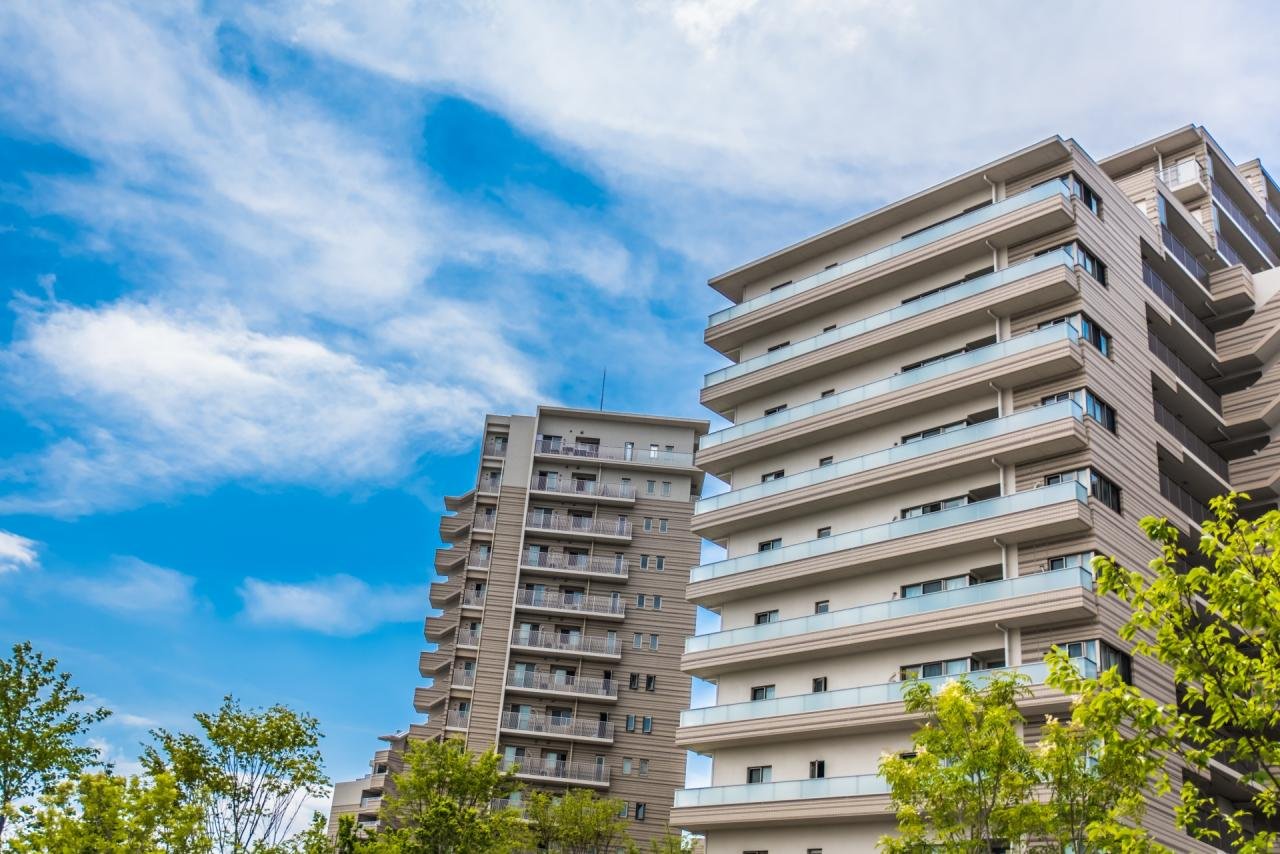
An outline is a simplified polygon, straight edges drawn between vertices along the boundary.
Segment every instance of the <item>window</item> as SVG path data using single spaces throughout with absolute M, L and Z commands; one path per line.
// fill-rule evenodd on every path
M 929 428 L 910 434 L 904 435 L 901 440 L 901 444 L 906 444 L 939 435 L 951 432 L 968 426 L 968 420 L 961 420 L 938 426 Z
M 779 612 L 777 609 L 763 612 L 757 612 L 754 617 L 754 621 L 755 625 L 761 625 L 771 623 L 779 622 Z
M 656 488 L 656 480 L 646 480 L 646 494 L 655 494 Z
M 665 555 L 657 555 L 655 559 L 655 570 L 660 572 L 664 571 L 665 567 Z
M 827 538 L 831 536 L 831 527 L 828 526 L 817 529 L 816 537 L 819 539 Z
M 1070 189 L 1072 195 L 1080 199 L 1083 204 L 1097 216 L 1102 217 L 1102 202 L 1099 196 L 1073 172 L 1062 179 Z
M 1122 512 L 1121 495 L 1121 488 L 1112 481 L 1091 468 L 1086 468 L 1048 475 L 1045 479 L 1046 486 L 1073 480 L 1087 485 L 1092 496 L 1111 509 L 1118 513 Z
M 1132 684 L 1132 664 L 1130 656 L 1105 642 L 1092 640 L 1076 641 L 1056 645 L 1066 651 L 1068 657 L 1088 659 L 1096 663 L 1100 672 L 1115 667 L 1119 676 L 1127 683 Z
M 662 606 L 662 596 L 655 593 L 652 597 L 652 608 L 655 610 L 661 610 Z
M 756 766 L 747 768 L 747 784 L 758 784 L 771 782 L 772 776 L 772 766 Z
M 775 538 L 768 541 L 763 541 L 758 543 L 758 552 L 765 552 L 780 549 L 782 546 L 782 538 Z
M 750 693 L 751 701 L 758 701 L 772 699 L 775 697 L 775 685 L 766 685 L 764 686 L 757 686 L 752 688 Z
M 665 518 L 659 518 L 659 533 L 667 533 L 669 529 L 669 519 Z
M 789 345 L 791 341 L 787 340 L 774 345 L 767 348 L 767 352 L 773 352 Z
M 656 692 L 656 675 L 651 674 L 647 674 L 645 680 L 645 692 Z
M 835 388 L 825 390 L 820 393 L 820 398 L 827 398 L 835 395 Z
M 902 366 L 900 372 L 903 373 L 909 372 L 966 352 L 966 348 L 962 347 Z
M 1085 413 L 1113 433 L 1117 432 L 1117 422 L 1115 409 L 1097 397 L 1091 391 L 1085 390 Z
M 649 568 L 650 555 L 646 554 L 641 554 L 640 557 L 639 567 L 643 570 Z
M 969 575 L 961 575 L 931 580 L 902 586 L 901 591 L 902 598 L 911 598 L 923 595 L 961 588 L 968 586 L 973 582 Z
M 809 779 L 820 779 L 825 778 L 825 760 L 812 760 L 809 764 Z
M 629 690 L 638 690 L 639 684 L 639 673 L 633 672 L 629 674 Z
M 649 455 L 650 459 L 657 459 L 659 446 L 657 443 L 651 443 L 649 446 Z
M 823 854 L 823 848 L 806 848 L 806 854 Z
M 625 732 L 636 732 L 636 716 L 633 714 L 627 714 L 625 722 Z
M 643 649 L 643 635 L 640 633 L 633 633 L 633 649 Z
M 761 475 L 761 482 L 763 483 L 781 479 L 785 476 L 785 470 L 781 469 L 769 472 L 768 472 Z
M 989 266 L 970 273 L 962 278 L 931 289 L 908 297 L 902 300 L 902 304 L 907 304 L 948 290 L 971 280 L 982 277 L 994 272 L 994 267 Z
M 901 515 L 903 519 L 916 517 L 929 514 L 956 507 L 963 506 L 969 503 L 967 496 L 958 496 L 903 509 Z
M 638 765 L 638 775 L 643 777 L 648 775 L 649 765 L 649 759 L 641 758 Z
M 652 717 L 646 716 L 642 718 L 642 734 L 652 734 L 653 728 L 653 722 Z
M 833 464 L 833 456 L 827 456 L 819 459 L 818 466 L 823 467 Z
M 972 660 L 966 657 L 947 660 L 904 666 L 900 668 L 900 675 L 903 680 L 922 678 L 930 678 L 967 673 L 976 668 L 972 667 Z
M 659 634 L 649 634 L 649 649 L 652 651 L 657 651 L 659 648 Z
M 833 331 L 837 328 L 837 324 L 833 324 L 827 326 L 823 328 L 822 333 L 827 333 Z
M 672 483 L 668 481 L 663 481 L 661 495 L 665 497 L 669 497 L 671 495 Z
M 823 676 L 821 677 L 814 677 L 812 680 L 812 693 L 822 693 L 827 691 L 827 677 Z
M 769 416 L 785 410 L 788 408 L 786 403 L 772 407 L 764 409 L 764 416 Z
M 824 614 L 829 612 L 829 600 L 820 600 L 814 603 L 814 614 Z
M 643 530 L 647 532 L 652 531 L 653 525 L 653 519 L 650 517 L 645 517 L 643 521 Z
M 638 593 L 636 596 L 636 607 L 642 610 L 645 606 L 646 600 L 646 595 L 642 593 Z
M 647 813 L 647 804 L 640 802 L 635 803 L 634 816 L 636 821 L 644 821 Z
M 1081 323 L 1081 337 L 1096 348 L 1104 355 L 1109 357 L 1111 353 L 1111 336 L 1094 321 L 1086 315 L 1080 315 Z
M 622 764 L 622 773 L 629 776 L 632 772 L 632 765 L 633 761 L 631 757 L 624 757 Z
M 1041 397 L 1041 405 L 1044 406 L 1073 399 L 1075 393 L 1071 391 L 1064 391 Z
M 793 280 L 788 280 L 770 288 L 771 293 L 772 292 L 791 284 Z
M 1093 551 L 1050 557 L 1047 563 L 1047 568 L 1051 571 L 1075 568 L 1090 570 Z

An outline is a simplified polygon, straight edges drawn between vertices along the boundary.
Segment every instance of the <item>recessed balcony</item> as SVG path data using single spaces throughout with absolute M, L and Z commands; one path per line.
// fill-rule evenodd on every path
M 1243 260 L 1255 274 L 1280 264 L 1280 260 L 1255 222 L 1253 217 L 1242 208 L 1218 182 L 1212 182 L 1211 190 L 1214 201 L 1234 232 L 1235 243 L 1248 257 Z M 1261 204 L 1255 201 L 1260 211 L 1255 215 L 1259 219 L 1265 219 Z M 1219 217 L 1220 228 L 1223 217 Z
M 625 605 L 620 596 L 600 596 L 542 590 L 521 589 L 516 591 L 515 602 L 516 607 L 521 610 L 552 614 L 595 617 L 620 620 L 625 618 Z
M 617 681 L 593 677 L 559 674 L 545 671 L 509 670 L 507 674 L 506 687 L 509 692 L 528 695 L 577 699 L 584 698 L 600 701 L 616 701 L 618 693 Z
M 945 554 L 954 555 L 986 547 L 994 537 L 1008 544 L 1083 532 L 1091 526 L 1088 489 L 1081 483 L 1071 481 L 1013 493 L 935 512 L 693 567 L 686 595 L 689 600 L 709 607 L 723 602 L 793 585 L 800 579 L 809 584 L 824 579 L 862 573 L 895 564 L 908 557 L 921 560 Z
M 496 523 L 496 512 L 491 513 L 480 513 L 475 516 L 473 526 L 475 531 L 490 532 L 495 531 Z
M 1087 439 L 1081 406 L 1072 399 L 1023 410 L 939 434 L 705 498 L 697 502 L 692 530 L 706 539 L 717 540 L 727 535 L 735 523 L 754 520 L 767 513 L 772 518 L 784 518 L 812 511 L 821 505 L 856 495 L 860 500 L 893 489 L 902 489 L 952 476 L 968 468 L 989 469 L 993 457 L 1006 464 L 1060 455 L 1085 448 Z
M 991 384 L 1010 387 L 1063 374 L 1082 365 L 1079 331 L 1070 323 L 1059 323 L 979 348 L 754 419 L 744 421 L 702 437 L 698 456 L 699 464 L 714 471 L 728 471 L 741 462 L 766 455 L 779 445 L 803 441 L 808 443 L 849 430 L 856 425 L 865 426 L 898 418 L 912 411 L 926 411 L 972 394 L 975 388 L 988 389 Z
M 584 762 L 567 762 L 543 760 L 536 758 L 511 760 L 504 757 L 501 766 L 504 771 L 513 770 L 517 778 L 534 782 L 551 783 L 573 786 L 586 786 L 594 788 L 605 788 L 609 787 L 610 771 L 608 765 Z
M 450 684 L 453 689 L 467 690 L 468 691 L 474 689 L 475 679 L 475 670 L 455 670 L 452 674 L 450 680 Z
M 614 727 L 611 722 L 596 720 L 587 720 L 572 717 L 516 712 L 502 712 L 500 725 L 502 732 L 514 735 L 524 735 L 539 738 L 555 738 L 573 741 L 606 744 L 613 743 Z
M 454 710 L 449 710 L 446 717 L 445 728 L 455 730 L 466 730 L 468 725 L 469 716 L 469 712 Z
M 630 541 L 632 534 L 632 524 L 626 519 L 597 518 L 589 516 L 574 516 L 566 514 L 539 512 L 535 511 L 526 515 L 526 530 L 533 532 L 544 532 L 564 537 L 621 541 Z
M 1089 618 L 1098 612 L 1092 574 L 1085 569 L 1069 568 L 1002 579 L 921 595 L 901 598 L 775 622 L 732 629 L 686 638 L 681 670 L 701 678 L 786 661 L 802 661 L 853 650 L 866 651 L 954 636 L 982 627 L 1025 628 L 1050 622 L 1072 622 Z
M 477 648 L 480 642 L 481 630 L 477 629 L 465 628 L 459 630 L 455 641 L 455 646 L 459 648 Z
M 530 492 L 542 495 L 573 498 L 578 500 L 631 505 L 635 500 L 635 489 L 631 484 L 617 483 L 608 483 L 585 479 L 536 476 L 530 482 Z
M 482 609 L 485 601 L 485 592 L 472 589 L 464 592 L 462 596 L 462 607 L 469 608 Z
M 625 467 L 667 467 L 688 469 L 693 468 L 692 453 L 625 446 L 605 446 L 594 443 L 583 443 L 567 444 L 557 440 L 542 439 L 535 442 L 534 449 L 535 457 L 556 459 L 571 458 L 578 460 L 597 460 L 620 464 Z
M 492 474 L 481 476 L 477 488 L 478 493 L 491 494 L 496 494 L 500 492 L 502 480 L 501 475 Z
M 604 636 L 573 634 L 564 634 L 553 631 L 534 631 L 526 632 L 518 629 L 512 633 L 511 642 L 512 647 L 521 651 L 545 654 L 557 657 L 577 657 L 616 660 L 621 658 L 621 648 L 616 638 Z
M 676 789 L 669 823 L 695 832 L 738 826 L 805 825 L 891 818 L 893 813 L 888 784 L 878 775 L 868 774 L 802 780 L 683 789 Z
M 589 577 L 622 582 L 627 580 L 629 573 L 629 562 L 625 557 L 613 556 L 595 556 L 540 550 L 524 552 L 520 559 L 520 567 L 523 572 L 542 575 L 552 575 L 562 577 Z
M 503 458 L 506 456 L 508 443 L 506 438 L 500 439 L 492 439 L 488 440 L 484 443 L 482 452 L 485 457 Z

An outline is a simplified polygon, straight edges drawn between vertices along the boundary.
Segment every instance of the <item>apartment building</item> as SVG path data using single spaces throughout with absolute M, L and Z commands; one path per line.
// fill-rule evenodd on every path
M 347 811 L 375 823 L 389 772 L 395 772 L 408 739 L 462 738 L 474 750 L 496 748 L 522 781 L 547 789 L 587 788 L 626 803 L 632 836 L 641 842 L 666 833 L 674 790 L 684 785 L 685 751 L 673 743 L 680 710 L 688 703 L 690 677 L 679 669 L 684 639 L 694 631 L 694 607 L 683 598 L 690 571 L 699 561 L 699 539 L 689 530 L 693 503 L 701 491 L 703 475 L 692 463 L 696 442 L 708 429 L 707 421 L 543 406 L 535 416 L 487 416 L 474 487 L 445 501 L 449 514 L 441 520 L 432 603 L 442 613 L 426 618 L 425 637 L 435 648 L 420 655 L 419 669 L 431 683 L 415 690 L 414 707 L 427 721 L 386 737 L 388 747 L 374 756 L 369 777 L 340 786 L 331 820 Z
M 1280 477 L 1280 295 L 1280 190 L 1257 161 L 1235 164 L 1203 128 L 1192 125 L 1097 162 L 1071 140 L 1049 139 L 712 279 L 710 285 L 733 304 L 710 316 L 704 340 L 731 362 L 706 376 L 700 399 L 732 424 L 703 437 L 695 462 L 730 488 L 697 503 L 692 530 L 725 548 L 725 557 L 693 569 L 688 599 L 720 614 L 720 630 L 688 639 L 682 667 L 717 687 L 714 705 L 683 712 L 676 742 L 713 759 L 711 785 L 678 791 L 672 823 L 707 835 L 708 854 L 808 854 L 875 850 L 876 839 L 895 827 L 887 787 L 876 772 L 882 753 L 907 751 L 917 720 L 903 714 L 903 681 L 1013 668 L 1031 678 L 1027 737 L 1034 740 L 1045 712 L 1066 713 L 1066 699 L 1046 687 L 1043 657 L 1050 645 L 1064 646 L 1085 673 L 1114 666 L 1148 694 L 1167 701 L 1175 695 L 1169 671 L 1131 658 L 1116 629 L 1126 618 L 1119 603 L 1096 596 L 1089 568 L 1093 553 L 1117 554 L 1129 566 L 1143 566 L 1156 554 L 1135 525 L 1147 513 L 1167 515 L 1191 538 L 1211 497 L 1233 487 L 1251 492 L 1257 509 L 1275 505 Z M 1177 832 L 1167 798 L 1151 803 L 1146 824 L 1174 851 L 1214 850 Z M 1247 800 L 1234 770 L 1220 765 L 1208 776 L 1184 776 L 1226 804 Z

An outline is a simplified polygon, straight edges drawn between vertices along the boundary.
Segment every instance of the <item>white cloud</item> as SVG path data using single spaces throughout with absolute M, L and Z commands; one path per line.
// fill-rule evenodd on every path
M 154 565 L 133 557 L 118 558 L 105 572 L 92 576 L 68 577 L 60 583 L 60 593 L 84 601 L 103 609 L 128 616 L 137 616 L 162 622 L 189 614 L 195 607 L 194 578 L 172 569 Z
M 126 753 L 120 746 L 99 737 L 89 737 L 87 741 L 88 746 L 96 750 L 100 761 L 110 764 L 115 774 L 126 776 L 142 775 L 144 768 L 137 758 Z
M 0 530 L 0 575 L 24 569 L 35 568 L 38 564 L 37 545 L 35 541 L 8 531 Z
M 372 631 L 382 624 L 421 620 L 427 603 L 426 587 L 400 587 L 388 585 L 372 585 L 344 573 L 299 583 L 277 582 L 247 577 L 239 591 L 244 604 L 244 615 L 251 623 L 297 628 L 338 636 L 354 636 Z
M 127 727 L 141 729 L 150 729 L 159 726 L 159 722 L 151 718 L 145 716 L 129 713 L 116 711 L 110 719 L 115 723 Z

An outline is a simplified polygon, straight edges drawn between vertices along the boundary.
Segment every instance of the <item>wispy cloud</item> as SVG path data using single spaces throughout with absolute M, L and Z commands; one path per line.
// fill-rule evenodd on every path
M 37 545 L 35 541 L 8 531 L 0 530 L 0 575 L 36 567 L 38 563 Z
M 403 587 L 388 585 L 372 585 L 344 573 L 300 583 L 277 582 L 247 577 L 239 591 L 243 601 L 245 618 L 254 624 L 302 629 L 337 636 L 353 636 L 367 633 L 384 624 L 420 620 L 427 606 L 426 587 Z
M 90 576 L 76 576 L 63 578 L 59 585 L 62 594 L 118 614 L 163 622 L 189 614 L 196 606 L 194 591 L 195 579 L 176 570 L 154 565 L 133 557 L 119 558 L 104 572 Z

